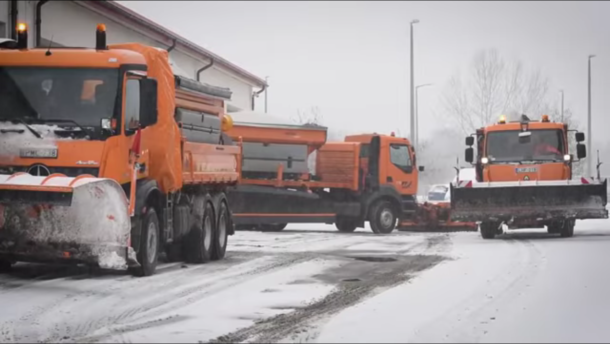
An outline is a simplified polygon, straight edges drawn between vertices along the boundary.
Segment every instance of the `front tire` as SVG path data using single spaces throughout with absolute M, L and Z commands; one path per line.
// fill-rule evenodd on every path
M 345 218 L 338 218 L 335 224 L 335 225 L 339 232 L 346 233 L 350 233 L 354 232 L 357 228 L 357 225 L 356 220 L 349 219 Z
M 0 260 L 0 273 L 7 273 L 11 271 L 12 269 L 13 263 L 10 261 L 4 260 Z
M 132 273 L 136 276 L 143 277 L 152 275 L 155 273 L 158 261 L 159 249 L 159 223 L 155 208 L 149 207 L 143 219 L 141 226 L 141 233 L 139 249 L 137 253 L 137 258 L 140 266 L 132 269 Z
M 564 238 L 572 237 L 574 234 L 575 221 L 573 220 L 565 220 L 560 229 L 560 236 Z
M 494 239 L 498 231 L 498 229 L 499 225 L 495 223 L 491 222 L 482 222 L 480 225 L 481 238 L 486 239 Z
M 387 201 L 379 200 L 371 207 L 369 215 L 369 220 L 372 230 L 376 234 L 390 234 L 394 230 L 396 226 L 397 218 L 394 208 L 391 203 Z

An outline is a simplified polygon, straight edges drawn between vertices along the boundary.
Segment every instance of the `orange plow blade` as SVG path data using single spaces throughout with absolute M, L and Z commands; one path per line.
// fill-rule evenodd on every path
M 0 257 L 16 261 L 50 262 L 66 260 L 98 265 L 103 268 L 116 269 L 123 269 L 127 267 L 128 262 L 136 264 L 133 251 L 129 246 L 131 220 L 128 211 L 128 200 L 121 186 L 113 180 L 86 175 L 72 177 L 56 174 L 44 177 L 34 176 L 24 173 L 9 175 L 0 175 Z

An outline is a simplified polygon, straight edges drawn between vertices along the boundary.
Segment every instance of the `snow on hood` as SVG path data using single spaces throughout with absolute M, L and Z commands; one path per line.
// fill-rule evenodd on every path
M 33 124 L 29 126 L 42 135 L 42 138 L 38 138 L 28 130 L 25 125 L 18 123 L 14 124 L 9 122 L 0 122 L 0 130 L 16 130 L 23 131 L 22 133 L 12 132 L 0 132 L 0 159 L 12 159 L 20 155 L 20 150 L 24 148 L 47 149 L 52 148 L 56 148 L 56 141 L 61 140 L 70 140 L 70 138 L 60 138 L 54 132 L 60 128 L 55 125 Z

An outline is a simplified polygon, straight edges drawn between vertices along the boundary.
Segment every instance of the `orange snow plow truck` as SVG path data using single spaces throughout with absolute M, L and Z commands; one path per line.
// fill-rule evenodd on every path
M 97 26 L 95 49 L 71 48 L 27 49 L 27 26 L 18 25 L 18 41 L 4 40 L 0 46 L 0 258 L 0 269 L 7 270 L 16 262 L 76 262 L 112 269 L 128 269 L 138 276 L 154 275 L 160 253 L 164 251 L 168 259 L 199 263 L 224 258 L 228 237 L 234 230 L 224 190 L 239 179 L 240 147 L 223 145 L 222 131 L 230 129 L 232 121 L 225 113 L 225 101 L 231 98 L 231 91 L 174 75 L 166 50 L 133 43 L 106 46 L 105 25 Z
M 466 161 L 473 163 L 474 153 L 472 146 L 476 144 L 478 153 L 475 164 L 476 172 L 476 181 L 462 180 L 451 185 L 451 218 L 456 221 L 473 221 L 480 222 L 480 231 L 483 238 L 490 239 L 501 233 L 504 223 L 509 229 L 546 227 L 549 234 L 559 234 L 563 237 L 572 237 L 576 219 L 608 218 L 607 203 L 607 181 L 596 178 L 574 177 L 572 169 L 574 157 L 568 150 L 568 124 L 551 122 L 546 114 L 538 121 L 530 120 L 526 115 L 522 115 L 520 120 L 508 123 L 503 115 L 498 123 L 477 130 L 475 135 L 466 138 Z M 577 132 L 575 136 L 576 142 L 576 155 L 579 160 L 586 157 L 586 147 L 581 143 L 585 139 L 583 133 Z

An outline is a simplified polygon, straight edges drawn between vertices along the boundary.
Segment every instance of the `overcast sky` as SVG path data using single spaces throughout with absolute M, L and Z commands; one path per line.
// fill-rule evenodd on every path
M 449 79 L 457 70 L 467 67 L 475 53 L 481 49 L 496 48 L 507 58 L 517 58 L 530 67 L 539 67 L 552 81 L 551 94 L 559 100 L 559 89 L 565 89 L 565 105 L 573 109 L 585 130 L 587 109 L 587 55 L 597 54 L 593 62 L 593 135 L 595 139 L 605 139 L 610 120 L 605 111 L 610 105 L 610 2 L 565 1 L 547 2 L 380 2 L 320 2 L 156 1 L 119 1 L 129 7 L 262 77 L 269 76 L 269 113 L 289 118 L 298 110 L 318 106 L 328 127 L 347 131 L 408 132 L 409 98 L 409 21 L 419 19 L 420 23 L 415 26 L 415 84 L 434 83 L 433 87 L 420 89 L 421 136 L 428 135 L 434 126 L 445 125 L 440 117 L 439 95 Z

